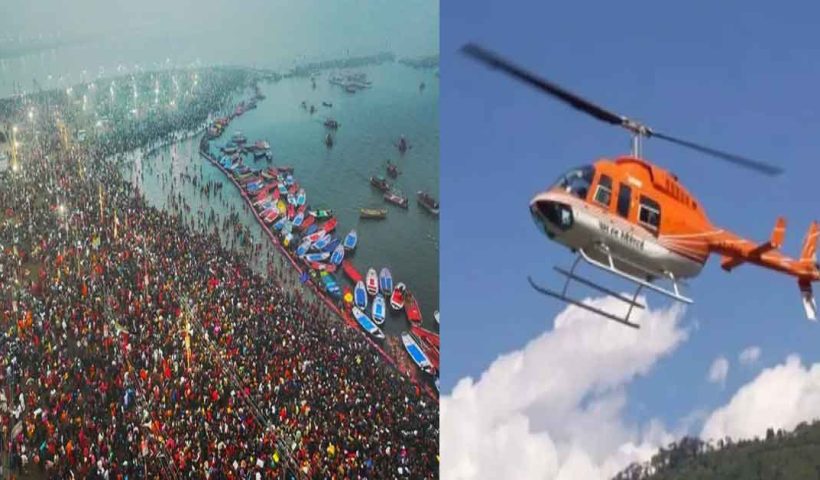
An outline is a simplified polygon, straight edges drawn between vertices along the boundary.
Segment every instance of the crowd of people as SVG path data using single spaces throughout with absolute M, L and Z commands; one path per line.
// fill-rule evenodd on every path
M 198 71 L 198 91 L 175 106 L 112 122 L 108 129 L 82 144 L 66 145 L 55 122 L 82 123 L 85 115 L 68 94 L 17 99 L 2 106 L 3 122 L 23 123 L 29 106 L 60 111 L 57 117 L 42 115 L 23 132 L 22 169 L 0 173 L 0 454 L 5 472 L 20 478 L 200 478 L 223 479 L 304 478 L 435 478 L 438 470 L 438 406 L 377 355 L 359 331 L 349 328 L 299 283 L 283 281 L 283 259 L 270 257 L 271 275 L 265 277 L 251 267 L 259 249 L 247 241 L 224 246 L 219 233 L 245 238 L 247 233 L 225 221 L 206 233 L 191 227 L 181 206 L 162 210 L 151 207 L 113 159 L 137 148 L 144 152 L 197 130 L 211 114 L 225 108 L 253 80 L 245 71 L 224 69 Z

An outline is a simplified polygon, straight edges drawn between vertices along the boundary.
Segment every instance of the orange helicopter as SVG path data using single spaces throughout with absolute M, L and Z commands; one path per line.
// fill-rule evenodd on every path
M 627 117 L 613 113 L 517 66 L 494 53 L 474 44 L 462 47 L 463 52 L 489 66 L 502 71 L 602 121 L 628 129 L 632 136 L 632 154 L 614 159 L 601 159 L 593 164 L 574 169 L 562 176 L 557 183 L 532 199 L 529 208 L 536 225 L 551 239 L 571 249 L 577 256 L 570 270 L 554 267 L 566 280 L 562 291 L 553 291 L 528 280 L 537 291 L 632 327 L 639 328 L 629 318 L 634 308 L 646 308 L 637 299 L 644 287 L 683 303 L 693 302 L 681 293 L 682 280 L 697 276 L 711 254 L 721 255 L 721 267 L 727 271 L 745 263 L 755 264 L 796 277 L 807 319 L 817 320 L 817 308 L 811 284 L 820 280 L 820 266 L 817 262 L 816 247 L 819 232 L 817 221 L 809 226 L 799 259 L 790 258 L 779 251 L 784 238 L 786 225 L 785 218 L 778 218 L 769 240 L 761 243 L 746 239 L 728 230 L 714 226 L 709 220 L 702 206 L 679 182 L 677 176 L 640 157 L 642 138 L 659 138 L 767 175 L 778 175 L 783 171 L 774 166 L 663 134 Z M 572 280 L 625 303 L 629 306 L 626 315 L 620 316 L 566 295 Z M 581 261 L 634 283 L 637 287 L 631 299 L 579 275 L 575 271 Z

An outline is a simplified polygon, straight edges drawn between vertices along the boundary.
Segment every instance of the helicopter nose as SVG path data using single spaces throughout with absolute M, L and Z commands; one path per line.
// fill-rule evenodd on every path
M 572 208 L 568 205 L 557 201 L 541 198 L 536 198 L 530 204 L 530 212 L 537 226 L 544 231 L 547 235 L 551 237 L 558 231 L 564 231 L 570 228 L 574 222 Z

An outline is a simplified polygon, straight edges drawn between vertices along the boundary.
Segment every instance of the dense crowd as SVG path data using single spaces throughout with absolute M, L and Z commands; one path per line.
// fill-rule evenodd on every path
M 23 478 L 206 478 L 218 479 L 305 478 L 432 478 L 438 475 L 438 407 L 378 356 L 358 331 L 348 328 L 305 289 L 259 275 L 250 268 L 251 251 L 223 248 L 217 229 L 206 235 L 188 227 L 181 213 L 151 208 L 110 159 L 138 147 L 146 151 L 197 129 L 210 114 L 224 108 L 251 81 L 242 70 L 200 71 L 198 94 L 178 106 L 119 123 L 82 145 L 65 146 L 51 118 L 39 119 L 23 147 L 24 171 L 0 173 L 0 434 L 0 454 L 7 459 L 4 468 Z M 68 96 L 50 96 L 48 108 L 59 110 L 68 123 L 84 120 Z M 5 109 L 6 121 L 24 122 L 26 105 Z

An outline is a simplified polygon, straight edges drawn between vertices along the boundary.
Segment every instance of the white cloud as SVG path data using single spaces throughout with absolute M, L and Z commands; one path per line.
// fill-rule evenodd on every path
M 759 358 L 761 354 L 761 348 L 758 346 L 750 346 L 743 350 L 739 355 L 739 362 L 743 365 L 750 365 L 756 362 Z
M 707 439 L 717 439 L 729 436 L 735 439 L 763 436 L 768 428 L 791 430 L 802 421 L 808 421 L 820 417 L 820 364 L 803 366 L 798 355 L 790 355 L 784 363 L 764 370 L 752 381 L 741 388 L 725 406 L 714 411 L 704 424 L 701 437 Z
M 684 311 L 679 307 L 632 312 L 643 328 L 634 331 L 575 307 L 568 307 L 555 318 L 555 328 L 530 341 L 523 349 L 503 355 L 496 359 L 476 382 L 470 377 L 459 380 L 451 395 L 441 397 L 441 476 L 448 479 L 511 478 L 586 479 L 609 478 L 632 462 L 648 460 L 658 447 L 673 439 L 659 421 L 651 421 L 643 427 L 625 424 L 621 415 L 626 402 L 625 386 L 637 376 L 647 374 L 660 358 L 670 353 L 687 338 L 687 332 L 679 325 Z M 590 301 L 601 309 L 615 310 L 624 306 L 613 298 Z
M 709 382 L 713 383 L 717 383 L 724 384 L 728 374 L 729 368 L 729 361 L 724 357 L 722 356 L 715 359 L 711 366 L 709 370 L 708 377 Z

